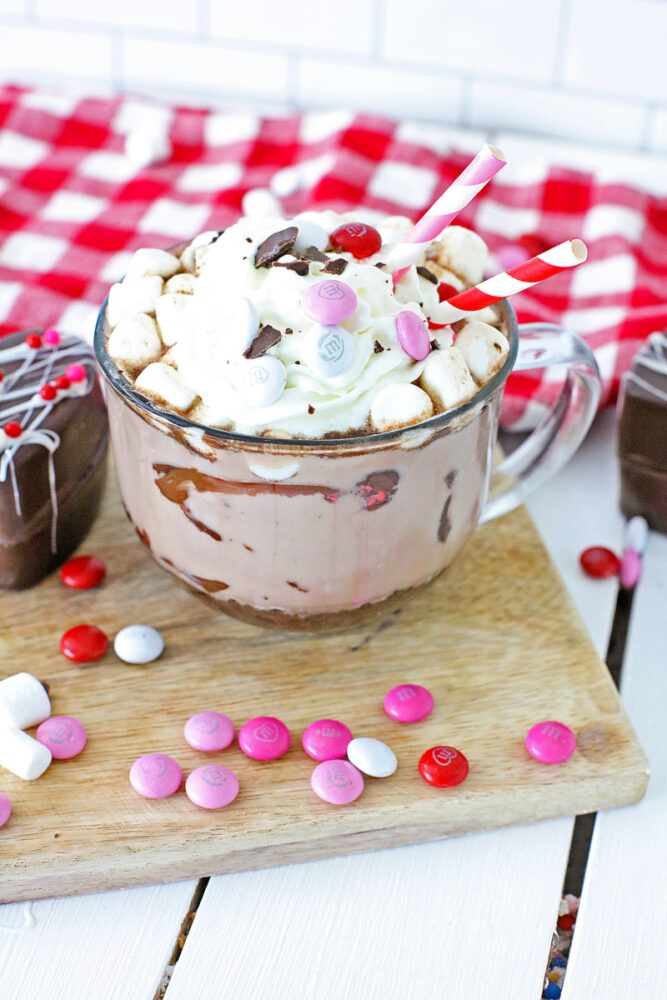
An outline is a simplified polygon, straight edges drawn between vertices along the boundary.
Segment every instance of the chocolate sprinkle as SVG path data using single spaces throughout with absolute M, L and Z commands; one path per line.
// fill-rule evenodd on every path
M 337 258 L 332 260 L 331 260 L 325 265 L 324 270 L 327 273 L 339 275 L 343 273 L 348 263 L 344 258 Z
M 298 234 L 298 229 L 293 226 L 272 234 L 263 241 L 257 249 L 254 264 L 255 268 L 265 267 L 279 259 L 284 254 L 291 251 Z
M 444 543 L 447 539 L 451 530 L 451 522 L 449 516 L 449 509 L 453 495 L 450 494 L 447 499 L 443 508 L 438 529 L 438 538 L 439 542 Z
M 439 350 L 440 348 L 439 342 L 435 339 L 434 339 L 430 341 L 430 345 L 432 350 Z
M 326 254 L 319 250 L 314 246 L 310 246 L 301 255 L 301 259 L 326 263 L 331 259 Z
M 376 262 L 374 266 L 377 268 L 382 269 L 386 266 L 384 262 Z
M 438 284 L 438 279 L 436 275 L 431 271 L 427 268 L 423 266 L 418 266 L 416 269 L 418 274 L 430 282 L 436 285 Z
M 248 359 L 254 359 L 263 356 L 269 348 L 273 346 L 279 342 L 282 336 L 280 331 L 269 325 L 264 325 L 242 356 Z
M 277 261 L 273 266 L 281 267 L 292 270 L 300 276 L 306 276 L 309 272 L 309 262 L 304 260 L 296 260 L 287 262 Z
M 315 408 L 312 404 L 308 404 L 308 405 L 307 409 L 309 414 L 313 414 L 315 412 Z
M 382 346 L 378 340 L 375 340 L 374 345 L 374 353 L 378 354 L 384 352 L 385 348 Z
M 285 330 L 285 334 L 288 335 L 294 334 L 293 333 L 293 329 L 288 327 Z

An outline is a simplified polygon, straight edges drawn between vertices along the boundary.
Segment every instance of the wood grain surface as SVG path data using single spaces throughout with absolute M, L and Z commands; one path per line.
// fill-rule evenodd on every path
M 90 735 L 85 752 L 75 760 L 55 763 L 37 782 L 24 782 L 3 771 L 0 787 L 13 801 L 13 817 L 0 834 L 0 902 L 88 892 L 261 867 L 380 848 L 632 803 L 644 795 L 648 766 L 611 682 L 524 509 L 479 528 L 454 566 L 438 580 L 373 628 L 320 637 L 274 633 L 243 624 L 212 610 L 156 566 L 125 520 L 112 475 L 102 514 L 83 548 L 106 560 L 109 575 L 102 589 L 78 592 L 65 589 L 56 574 L 31 591 L 1 595 L 0 676 L 26 669 L 50 684 L 53 712 L 80 718 Z M 344 809 L 325 804 L 312 794 L 309 778 L 314 764 L 301 750 L 300 737 L 308 722 L 320 717 L 339 718 L 358 735 L 373 735 L 388 742 L 398 755 L 399 769 L 390 779 L 367 779 L 363 797 Z M 144 801 L 129 787 L 128 770 L 135 757 L 153 750 L 173 754 L 186 773 L 208 760 L 223 763 L 237 773 L 242 787 L 238 799 L 224 811 L 210 812 L 192 806 L 182 790 L 169 800 Z M 246 758 L 235 745 L 217 754 L 201 755 L 184 744 L 181 728 L 190 714 L 207 709 L 223 711 L 239 726 L 252 715 L 280 716 L 292 730 L 292 747 L 283 759 L 264 765 Z M 97 624 L 112 636 L 128 623 L 148 623 L 162 630 L 167 647 L 160 660 L 142 668 L 121 663 L 111 649 L 98 663 L 80 667 L 63 658 L 57 645 L 64 629 L 83 622 Z M 522 740 L 534 722 L 555 716 L 578 734 L 578 752 L 564 765 L 543 766 L 528 757 Z M 438 742 L 457 746 L 470 760 L 470 774 L 464 785 L 441 791 L 424 784 L 416 769 L 420 753 Z M 426 685 L 437 703 L 430 718 L 405 727 L 386 717 L 381 702 L 389 687 L 409 681 Z

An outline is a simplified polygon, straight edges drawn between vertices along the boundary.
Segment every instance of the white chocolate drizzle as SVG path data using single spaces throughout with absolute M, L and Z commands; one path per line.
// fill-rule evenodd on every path
M 637 368 L 647 369 L 667 378 L 667 332 L 655 332 L 650 335 L 647 342 L 639 351 L 635 357 L 632 368 L 628 372 L 626 378 L 639 387 L 650 396 L 653 396 L 667 403 L 667 391 L 641 377 L 637 372 Z

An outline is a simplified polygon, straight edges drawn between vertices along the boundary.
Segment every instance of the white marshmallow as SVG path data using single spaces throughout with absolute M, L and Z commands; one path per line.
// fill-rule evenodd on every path
M 509 344 L 505 336 L 498 329 L 485 323 L 475 320 L 465 324 L 456 336 L 456 346 L 462 353 L 473 378 L 479 383 L 485 382 L 500 367 L 507 357 L 509 350 Z
M 52 757 L 50 750 L 41 743 L 20 729 L 11 727 L 1 727 L 0 732 L 0 765 L 24 780 L 33 780 L 41 776 L 51 763 Z
M 280 218 L 282 214 L 282 210 L 278 201 L 269 189 L 257 188 L 249 191 L 243 196 L 242 203 L 242 212 L 245 217 L 253 217 L 257 218 L 270 217 Z
M 110 335 L 107 347 L 109 354 L 117 363 L 121 363 L 130 368 L 142 367 L 158 359 L 162 352 L 162 345 L 155 320 L 143 313 L 118 324 Z
M 463 354 L 456 346 L 435 351 L 428 356 L 421 376 L 420 383 L 434 401 L 446 410 L 459 405 L 473 396 L 477 389 L 468 369 Z
M 32 675 L 26 672 L 21 672 L 8 677 L 0 682 L 0 727 L 12 727 L 20 729 L 24 729 L 42 722 L 51 716 L 51 706 L 48 694 L 40 681 Z
M 274 481 L 279 482 L 293 477 L 299 471 L 299 464 L 295 462 L 275 466 L 255 464 L 249 464 L 250 471 L 257 477 L 269 481 Z
M 294 244 L 294 250 L 299 255 L 312 246 L 321 251 L 325 250 L 329 242 L 329 234 L 323 227 L 312 221 L 298 217 L 293 220 L 298 229 L 298 234 Z
M 164 279 L 169 278 L 177 272 L 180 266 L 179 259 L 167 251 L 158 249 L 142 248 L 135 252 L 129 262 L 126 273 L 126 280 L 134 279 L 152 275 L 158 275 Z
M 179 273 L 170 278 L 164 285 L 164 293 L 194 294 L 197 284 L 197 278 L 192 273 Z
M 440 246 L 437 259 L 441 266 L 448 268 L 471 285 L 475 285 L 482 280 L 488 252 L 486 245 L 480 236 L 465 227 L 452 225 L 446 229 L 440 239 Z
M 156 317 L 162 341 L 165 345 L 170 346 L 187 337 L 193 326 L 193 317 L 194 299 L 189 295 L 178 293 L 170 293 L 161 295 L 156 304 Z
M 111 285 L 108 299 L 107 316 L 110 326 L 114 327 L 124 320 L 133 318 L 142 313 L 150 314 L 154 312 L 156 301 L 162 292 L 163 280 L 159 275 L 152 275 Z
M 165 131 L 151 131 L 144 127 L 130 130 L 125 137 L 125 157 L 137 167 L 142 167 L 157 163 L 163 162 L 171 156 L 172 146 Z
M 196 264 L 195 254 L 197 249 L 206 246 L 215 241 L 218 237 L 218 231 L 206 231 L 194 238 L 181 254 L 180 259 L 181 265 L 189 272 L 194 272 Z
M 412 383 L 401 383 L 387 386 L 378 392 L 373 401 L 370 412 L 371 420 L 375 428 L 381 431 L 389 431 L 426 420 L 433 414 L 433 404 L 428 394 Z
M 159 362 L 150 364 L 141 372 L 135 382 L 135 388 L 148 396 L 152 397 L 165 404 L 172 409 L 183 412 L 189 409 L 196 396 L 195 392 L 184 384 L 177 371 L 168 365 Z

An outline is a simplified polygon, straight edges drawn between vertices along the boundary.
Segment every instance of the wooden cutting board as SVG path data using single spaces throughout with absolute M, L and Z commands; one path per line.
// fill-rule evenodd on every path
M 324 637 L 275 633 L 243 624 L 209 608 L 156 566 L 126 520 L 112 475 L 102 514 L 82 549 L 106 560 L 109 575 L 102 589 L 78 592 L 65 589 L 56 574 L 29 592 L 1 594 L 0 676 L 26 669 L 50 684 L 53 713 L 75 716 L 85 724 L 90 741 L 79 759 L 54 763 L 40 779 L 30 783 L 0 771 L 0 789 L 12 799 L 13 816 L 0 833 L 0 902 L 73 894 L 274 865 L 392 846 L 631 803 L 645 794 L 648 767 L 605 667 L 598 659 L 582 624 L 524 509 L 479 528 L 453 568 L 403 607 L 372 627 Z M 364 794 L 350 807 L 334 807 L 316 798 L 309 787 L 313 763 L 301 750 L 300 737 L 308 722 L 324 717 L 341 719 L 358 735 L 374 735 L 394 747 L 400 766 L 390 779 L 367 779 Z M 242 788 L 235 803 L 213 813 L 193 806 L 182 791 L 160 802 L 142 799 L 129 787 L 128 772 L 133 759 L 152 750 L 172 754 L 187 772 L 212 759 L 237 773 Z M 264 765 L 246 758 L 236 745 L 212 755 L 199 754 L 184 743 L 182 725 L 191 714 L 206 709 L 220 709 L 238 725 L 261 713 L 283 718 L 292 731 L 292 747 L 284 758 Z M 167 646 L 159 661 L 144 667 L 124 665 L 110 649 L 98 663 L 78 667 L 58 652 L 62 631 L 81 622 L 96 623 L 111 636 L 130 623 L 149 623 L 162 631 Z M 544 766 L 531 759 L 524 749 L 524 733 L 536 721 L 557 717 L 577 733 L 578 749 L 565 765 Z M 470 776 L 461 786 L 442 790 L 426 785 L 417 772 L 418 757 L 430 746 L 442 743 L 458 747 L 470 760 Z M 434 693 L 435 710 L 420 724 L 404 726 L 389 719 L 381 708 L 385 691 L 402 682 L 422 683 Z

